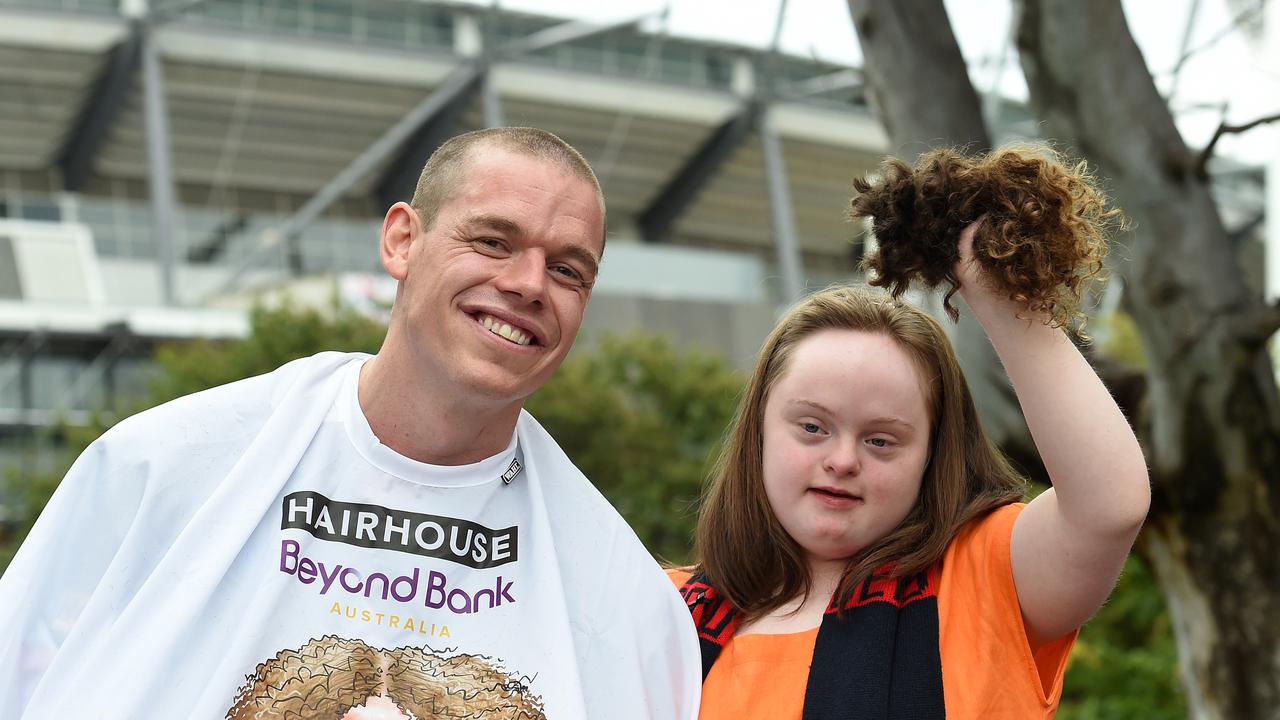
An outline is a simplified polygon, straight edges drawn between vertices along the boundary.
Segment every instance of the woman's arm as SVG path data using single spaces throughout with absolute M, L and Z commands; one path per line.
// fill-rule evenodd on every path
M 1103 603 L 1113 586 L 1150 505 L 1150 487 L 1143 453 L 1129 425 L 1102 382 L 1062 329 L 1047 326 L 1042 320 L 984 285 L 979 265 L 972 261 L 972 245 L 978 222 L 962 231 L 957 275 L 961 282 L 960 292 L 987 333 L 1010 378 L 1035 444 L 1054 486 L 1031 502 L 1014 525 L 1011 548 L 1013 575 L 1029 638 L 1034 647 L 1081 626 Z

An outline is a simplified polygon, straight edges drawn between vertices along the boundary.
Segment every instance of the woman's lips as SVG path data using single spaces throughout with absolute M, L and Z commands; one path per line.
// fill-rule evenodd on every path
M 862 502 L 861 498 L 838 488 L 830 487 L 816 487 L 808 489 L 807 493 L 811 495 L 816 499 L 830 507 L 841 508 L 851 507 Z

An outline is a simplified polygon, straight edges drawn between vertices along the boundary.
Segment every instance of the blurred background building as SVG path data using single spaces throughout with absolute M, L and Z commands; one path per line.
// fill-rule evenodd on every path
M 600 25 L 457 4 L 401 0 L 216 0 L 146 4 L 115 0 L 5 0 L 0 3 L 0 429 L 7 436 L 118 405 L 140 387 L 149 350 L 156 342 L 193 337 L 237 337 L 248 331 L 245 311 L 254 290 L 286 288 L 304 302 L 342 301 L 375 311 L 388 303 L 395 288 L 377 264 L 377 231 L 386 206 L 409 197 L 426 156 L 452 134 L 498 124 L 532 125 L 561 135 L 591 160 L 607 193 L 611 241 L 586 330 L 647 328 L 711 346 L 745 363 L 772 321 L 773 306 L 802 286 L 848 277 L 858 258 L 855 229 L 842 220 L 851 177 L 872 167 L 883 150 L 883 135 L 860 99 L 856 70 L 746 48 L 702 43 L 639 30 L 641 17 Z
M 667 36 L 650 15 L 597 24 L 461 3 L 398 0 L 0 0 L 0 450 L 37 428 L 118 408 L 141 389 L 154 344 L 197 337 L 236 338 L 248 333 L 247 309 L 258 293 L 287 291 L 303 302 L 339 301 L 372 313 L 384 312 L 395 289 L 378 265 L 376 235 L 385 207 L 409 197 L 426 156 L 452 134 L 487 126 L 529 125 L 551 130 L 581 150 L 594 167 L 608 195 L 610 245 L 583 332 L 647 330 L 710 347 L 745 366 L 772 322 L 776 308 L 809 289 L 852 276 L 863 252 L 860 229 L 844 221 L 851 178 L 873 169 L 886 148 L 884 134 L 862 98 L 859 70 L 761 49 Z M 1219 168 L 1227 211 L 1256 241 L 1263 223 L 1262 171 L 1248 167 Z M 1021 106 L 993 97 L 988 105 L 1001 139 L 1036 134 Z

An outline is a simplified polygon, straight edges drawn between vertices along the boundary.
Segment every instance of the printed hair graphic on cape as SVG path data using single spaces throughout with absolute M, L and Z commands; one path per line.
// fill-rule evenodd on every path
M 347 713 L 373 699 L 386 698 L 408 717 L 423 720 L 439 718 L 472 718 L 490 720 L 546 720 L 541 698 L 530 691 L 527 678 L 506 673 L 492 659 L 477 655 L 460 654 L 447 657 L 425 647 L 374 648 L 363 642 L 331 635 L 311 640 L 298 650 L 283 650 L 259 665 L 239 690 L 225 720 L 276 718 L 342 719 Z

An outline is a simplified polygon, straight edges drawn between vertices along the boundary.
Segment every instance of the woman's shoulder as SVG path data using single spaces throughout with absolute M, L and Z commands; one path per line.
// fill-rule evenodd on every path
M 941 584 L 947 586 L 953 591 L 957 581 L 963 584 L 977 583 L 980 587 L 995 582 L 1012 590 L 1012 577 L 1010 547 L 1013 527 L 1026 504 L 1020 502 L 1007 504 L 991 510 L 967 522 L 956 534 L 948 545 L 942 560 Z
M 956 535 L 948 547 L 947 554 L 951 555 L 968 550 L 975 550 L 982 552 L 997 548 L 1002 545 L 1007 546 L 1016 520 L 1026 506 L 1025 502 L 1016 502 L 997 507 L 967 522 Z
M 970 597 L 975 602 L 999 595 L 1016 606 L 1016 595 L 1013 582 L 1010 548 L 1013 527 L 1026 503 L 1011 503 L 991 510 L 971 520 L 962 527 L 947 547 L 942 561 L 938 595 L 946 594 L 952 601 Z
M 697 571 L 697 566 L 689 565 L 685 566 L 664 566 L 664 570 L 677 589 L 681 588 L 693 575 Z

